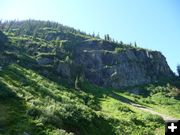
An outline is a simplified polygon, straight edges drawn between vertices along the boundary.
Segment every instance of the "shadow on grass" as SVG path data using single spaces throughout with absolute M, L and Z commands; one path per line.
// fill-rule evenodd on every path
M 16 95 L 11 88 L 10 88 L 0 80 L 0 134 L 7 135 L 12 135 L 23 134 L 23 132 L 27 131 L 30 124 L 28 117 L 26 115 L 26 111 L 27 109 L 24 101 Z
M 100 99 L 100 100 L 104 97 L 110 97 L 125 103 L 131 104 L 129 103 L 135 103 L 135 102 L 129 99 L 117 94 L 110 89 L 107 89 L 99 87 L 95 85 L 89 83 L 89 82 L 85 82 L 82 84 L 82 88 L 85 92 L 93 95 L 97 97 L 96 98 Z
M 61 101 L 61 99 L 55 95 L 50 91 L 49 92 L 45 86 L 42 86 L 37 82 L 31 79 L 26 77 L 25 75 L 26 74 L 22 72 L 24 71 L 20 71 L 15 68 L 9 66 L 4 72 L 4 73 L 1 74 L 2 77 L 7 78 L 7 77 L 13 80 L 16 80 L 16 83 L 13 84 L 15 87 L 20 88 L 18 92 L 22 94 L 23 94 L 23 91 L 19 91 L 21 90 L 21 86 L 23 87 L 27 86 L 31 86 L 31 89 L 26 89 L 26 92 L 32 93 L 30 94 L 36 97 L 40 96 L 38 97 L 45 98 L 47 96 L 48 96 L 53 99 L 56 99 L 57 101 Z M 12 81 L 11 83 L 13 83 Z
M 0 77 L 4 78 L 7 82 L 13 86 L 15 92 L 19 94 L 26 94 L 26 92 L 30 93 L 33 97 L 38 98 L 44 99 L 47 96 L 52 99 L 56 102 L 56 101 L 60 102 L 64 104 L 68 104 L 61 101 L 61 98 L 51 91 L 51 88 L 44 86 L 32 78 L 26 76 L 31 73 L 27 73 L 25 68 L 19 66 L 19 68 L 16 68 L 12 66 L 9 66 L 1 72 Z M 74 112 L 72 116 L 70 117 L 64 118 L 64 117 L 62 118 L 64 125 L 61 127 L 56 127 L 56 125 L 52 123 L 49 124 L 52 125 L 57 128 L 63 128 L 63 126 L 65 130 L 77 133 L 85 134 L 89 134 L 88 132 L 96 134 L 98 133 L 101 134 L 105 134 L 109 135 L 114 134 L 113 132 L 113 128 L 109 121 L 100 116 L 99 116 L 92 112 L 88 112 L 91 114 L 88 114 L 93 116 L 90 121 L 82 116 L 78 113 L 80 113 L 78 109 L 79 108 L 73 108 L 72 112 Z M 75 91 L 69 91 L 77 95 L 78 97 L 77 91 L 73 90 Z M 18 119 L 24 116 L 24 114 L 18 114 L 20 115 Z M 31 87 L 31 89 L 26 89 L 27 85 Z M 12 90 L 6 86 L 4 89 Z M 68 92 L 68 88 L 63 90 L 67 92 Z M 21 109 L 25 111 L 28 110 L 26 109 L 28 108 Z M 48 79 L 43 77 L 42 75 L 42 79 Z M 7 96 L 7 101 L 9 98 L 9 96 Z M 60 120 L 63 115 L 59 117 Z M 84 97 L 79 97 L 80 99 Z M 77 121 L 76 118 L 80 120 Z M 5 83 L 3 86 L 5 87 Z M 16 103 L 14 106 L 16 107 Z M 66 115 L 67 114 L 64 114 L 65 117 Z M 56 116 L 52 117 L 55 118 Z M 68 110 L 67 113 L 69 113 Z M 75 121 L 72 120 L 76 119 L 75 120 Z M 79 114 L 78 116 L 76 115 Z M 11 115 L 10 118 L 12 117 Z M 23 124 L 26 125 L 28 124 Z

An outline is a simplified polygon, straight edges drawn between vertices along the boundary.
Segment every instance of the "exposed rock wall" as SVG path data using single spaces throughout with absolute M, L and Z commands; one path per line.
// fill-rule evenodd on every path
M 69 82 L 74 82 L 75 77 L 80 75 L 79 73 L 89 81 L 97 85 L 104 87 L 108 87 L 119 88 L 128 86 L 132 86 L 144 84 L 157 81 L 162 78 L 173 77 L 174 75 L 168 65 L 164 56 L 160 52 L 156 51 L 150 51 L 150 50 L 127 47 L 124 46 L 120 52 L 116 52 L 115 49 L 117 46 L 109 42 L 103 41 L 99 41 L 90 41 L 82 42 L 73 46 L 73 48 L 63 51 L 67 52 L 71 50 L 73 57 L 71 57 L 71 62 L 69 63 L 65 61 L 61 61 L 55 64 L 54 63 L 54 68 L 57 73 L 61 79 L 64 79 Z M 38 63 L 42 65 L 45 64 L 49 64 L 54 61 L 52 57 L 48 57 L 46 56 L 40 59 L 37 59 Z M 59 47 L 60 51 L 56 50 L 58 52 L 55 57 L 58 59 L 60 58 L 59 55 L 65 55 Z M 121 46 L 118 47 L 121 48 Z
M 82 65 L 86 79 L 93 83 L 101 86 L 106 87 L 120 88 L 126 86 L 131 86 L 143 84 L 151 82 L 156 81 L 164 77 L 170 77 L 174 76 L 166 61 L 166 59 L 160 52 L 156 51 L 150 51 L 142 49 L 125 49 L 118 53 L 114 51 L 111 51 L 114 49 L 104 49 L 102 44 L 102 48 L 101 46 L 100 48 L 98 44 L 97 45 L 90 43 L 92 44 L 87 44 L 82 47 L 82 48 L 77 50 L 76 52 L 75 63 Z M 108 48 L 113 48 L 111 47 L 107 45 Z
M 58 76 L 57 78 L 63 79 L 69 84 L 74 83 L 75 79 L 81 75 L 86 79 L 91 82 L 100 86 L 118 88 L 143 84 L 152 82 L 157 81 L 162 78 L 173 77 L 174 75 L 168 65 L 164 56 L 160 52 L 156 51 L 152 51 L 144 49 L 134 48 L 130 46 L 118 44 L 106 41 L 100 40 L 85 40 L 74 42 L 70 41 L 66 42 L 64 40 L 60 45 L 54 44 L 50 45 L 48 44 L 41 46 L 40 44 L 36 45 L 35 43 L 28 41 L 22 43 L 21 50 L 36 59 L 36 69 L 43 69 L 46 76 L 52 75 L 48 73 L 52 73 Z M 19 49 L 15 49 L 10 53 L 0 53 L 0 66 L 9 63 L 13 62 L 18 60 L 13 56 L 17 53 L 21 53 Z M 3 39 L 1 35 L 0 41 L 4 41 L 4 37 Z M 0 48 L 5 52 L 2 44 Z M 117 47 L 120 51 L 116 51 Z M 18 44 L 21 44 L 20 40 Z M 33 63 L 27 63 L 30 65 Z M 41 68 L 37 67 L 40 66 Z M 16 50 L 16 52 L 13 51 Z

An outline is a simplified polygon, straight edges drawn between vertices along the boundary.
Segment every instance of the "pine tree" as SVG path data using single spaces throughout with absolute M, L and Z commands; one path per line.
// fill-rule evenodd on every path
M 104 38 L 104 40 L 108 41 L 107 40 L 107 35 L 105 33 Z
M 120 41 L 120 45 L 123 45 L 123 43 L 124 42 Z
M 177 65 L 177 71 L 180 78 L 180 65 Z
M 136 41 L 134 44 L 135 47 L 137 47 Z
M 95 33 L 93 31 L 92 37 L 94 38 L 95 37 Z
M 107 35 L 107 41 L 111 41 L 111 39 L 108 33 Z
M 96 38 L 100 39 L 100 37 L 99 32 L 96 37 Z

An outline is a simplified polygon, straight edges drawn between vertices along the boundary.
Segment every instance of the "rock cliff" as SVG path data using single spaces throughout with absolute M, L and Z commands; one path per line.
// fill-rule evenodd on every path
M 123 48 L 121 45 L 121 51 L 115 51 L 117 47 L 113 43 L 105 41 L 99 40 L 95 40 L 93 41 L 84 41 L 77 44 L 68 48 L 65 46 L 58 49 L 57 48 L 58 52 L 54 58 L 47 56 L 43 58 L 37 60 L 39 64 L 44 65 L 48 63 L 53 63 L 58 56 L 60 56 L 59 59 L 60 59 L 64 52 L 70 51 L 71 57 L 66 60 L 58 62 L 54 65 L 54 69 L 57 74 L 61 79 L 65 79 L 69 83 L 74 82 L 77 76 L 83 76 L 87 80 L 99 86 L 106 87 L 118 88 L 137 85 L 146 84 L 151 82 L 155 82 L 163 78 L 170 78 L 174 76 L 174 75 L 167 63 L 166 58 L 160 53 L 162 52 L 148 50 L 139 48 L 128 47 L 124 46 Z
M 78 32 L 73 29 L 59 30 L 59 27 L 52 28 L 48 25 L 43 26 L 43 28 L 39 27 L 41 26 L 28 29 L 24 32 L 21 28 L 18 23 L 14 23 L 11 29 L 4 30 L 7 32 L 12 34 L 9 34 L 11 40 L 10 43 L 12 43 L 11 48 L 15 48 L 11 53 L 7 52 L 4 54 L 0 53 L 1 58 L 0 59 L 3 63 L 6 63 L 12 59 L 7 58 L 14 54 L 14 50 L 21 55 L 24 54 L 35 60 L 36 64 L 36 69 L 38 69 L 47 77 L 51 77 L 52 73 L 57 76 L 56 79 L 65 80 L 69 84 L 73 84 L 76 78 L 81 76 L 85 79 L 95 84 L 103 87 L 107 87 L 120 88 L 122 87 L 139 85 L 157 81 L 163 78 L 169 78 L 175 76 L 171 70 L 168 65 L 165 57 L 161 53 L 161 52 L 149 50 L 113 42 L 91 37 L 82 33 L 77 34 Z M 4 35 L 0 32 L 0 43 L 6 39 Z M 32 67 L 32 63 L 28 63 L 29 66 Z M 3 46 L 0 46 L 0 49 L 3 49 Z M 33 26 L 33 22 L 32 24 L 29 26 Z M 38 22 L 41 24 L 43 22 Z M 6 24 L 4 27 L 6 28 Z M 13 56 L 13 60 L 15 57 Z M 17 61 L 16 59 L 13 61 Z
M 110 43 L 109 44 L 105 46 L 103 43 L 95 42 L 94 43 L 88 44 L 88 43 L 80 48 L 76 49 L 75 62 L 77 64 L 82 65 L 83 69 L 83 72 L 86 79 L 93 83 L 101 86 L 106 87 L 120 88 L 126 86 L 131 86 L 143 84 L 152 82 L 157 81 L 162 78 L 165 77 L 170 77 L 174 76 L 166 61 L 166 59 L 160 52 L 156 51 L 151 51 L 143 49 L 138 49 L 134 48 L 128 49 L 123 49 L 122 51 L 118 52 L 114 51 L 113 45 L 112 47 Z
M 151 82 L 155 82 L 163 78 L 169 78 L 174 76 L 174 75 L 168 65 L 165 57 L 160 52 L 143 49 L 127 47 L 121 47 L 121 51 L 115 51 L 117 47 L 112 43 L 100 40 L 93 41 L 84 41 L 69 47 L 72 43 L 65 44 L 63 47 L 56 48 L 56 53 L 52 54 L 54 50 L 49 47 L 46 49 L 38 48 L 34 47 L 29 49 L 25 46 L 24 50 L 30 55 L 36 54 L 38 49 L 41 53 L 37 55 L 35 55 L 37 64 L 37 69 L 41 69 L 41 72 L 48 77 L 48 76 L 52 76 L 50 72 L 52 72 L 57 75 L 59 79 L 63 80 L 67 83 L 73 85 L 77 77 L 83 76 L 84 79 L 90 82 L 99 86 L 106 87 L 118 88 L 137 85 L 146 84 Z M 1 54 L 1 63 L 10 63 L 16 57 L 10 58 L 11 54 Z M 33 63 L 28 63 L 29 66 Z M 31 50 L 31 52 L 28 51 Z

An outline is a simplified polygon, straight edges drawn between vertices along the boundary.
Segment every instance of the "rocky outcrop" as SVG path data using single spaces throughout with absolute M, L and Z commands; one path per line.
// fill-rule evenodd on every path
M 156 81 L 164 77 L 173 77 L 173 74 L 167 63 L 165 58 L 160 52 L 156 51 L 149 51 L 149 50 L 133 48 L 129 49 L 125 49 L 122 51 L 118 53 L 114 51 L 113 50 L 113 46 L 108 46 L 107 44 L 106 49 L 102 44 L 102 48 L 99 43 L 93 43 L 95 44 L 89 43 L 91 44 L 87 44 L 80 49 L 79 48 L 76 52 L 75 63 L 82 65 L 82 66 L 84 70 L 84 74 L 85 78 L 91 82 L 100 86 L 107 87 L 119 88 L 129 86 L 139 85 Z
M 69 28 L 58 24 L 40 21 L 28 21 L 5 23 L 4 22 L 2 30 L 7 32 L 11 38 L 9 38 L 0 31 L 0 66 L 4 66 L 10 63 L 19 63 L 30 68 L 37 70 L 47 77 L 59 80 L 64 79 L 63 82 L 67 82 L 69 84 L 75 82 L 76 78 L 82 78 L 100 86 L 105 87 L 121 88 L 122 87 L 139 85 L 152 82 L 155 82 L 163 78 L 175 77 L 168 65 L 164 56 L 159 52 L 142 49 L 125 44 L 122 42 L 119 43 L 103 40 L 95 36 L 88 35 L 73 28 Z M 8 25 L 12 23 L 14 25 Z
M 72 63 L 71 64 L 65 61 L 61 60 L 54 64 L 54 68 L 56 73 L 58 74 L 61 79 L 64 79 L 69 82 L 74 82 L 75 77 L 82 75 L 87 80 L 97 85 L 104 87 L 108 87 L 119 88 L 128 86 L 132 86 L 144 84 L 157 81 L 163 78 L 172 77 L 174 76 L 166 61 L 166 59 L 160 52 L 156 51 L 152 51 L 144 49 L 140 49 L 126 46 L 117 46 L 122 49 L 118 53 L 116 50 L 117 45 L 112 43 L 100 40 L 94 40 L 92 41 L 86 41 L 79 44 L 72 46 L 75 48 L 68 48 L 68 50 L 60 50 L 56 49 L 56 56 L 51 57 L 46 55 L 41 57 L 37 60 L 40 65 L 45 65 L 53 63 L 55 57 L 59 60 L 59 53 L 65 56 L 62 52 L 67 52 L 72 55 L 71 59 Z
M 76 78 L 80 78 L 81 76 L 85 79 L 95 84 L 103 87 L 107 87 L 120 88 L 122 87 L 139 85 L 157 81 L 162 78 L 166 78 L 173 77 L 174 75 L 168 65 L 164 56 L 160 52 L 137 48 L 130 46 L 102 40 L 98 39 L 89 39 L 87 40 L 72 40 L 56 42 L 45 42 L 43 45 L 28 41 L 19 42 L 19 44 L 23 44 L 23 51 L 29 55 L 36 59 L 36 69 L 41 69 L 40 73 L 41 72 L 48 77 L 51 73 L 57 77 L 57 79 L 62 79 L 69 84 L 74 83 Z M 0 53 L 0 59 L 1 61 L 0 66 L 6 65 L 12 61 L 16 63 L 17 59 L 14 56 L 14 50 L 12 50 L 13 53 L 3 54 Z M 0 41 L 4 41 L 1 35 Z M 29 63 L 31 68 L 32 63 Z M 48 44 L 51 43 L 51 45 Z M 16 50 L 20 49 L 15 49 Z
M 71 69 L 69 64 L 64 62 L 59 62 L 58 67 L 57 65 L 57 70 L 56 70 L 58 74 L 62 75 L 60 76 L 66 78 L 70 78 L 71 76 Z

